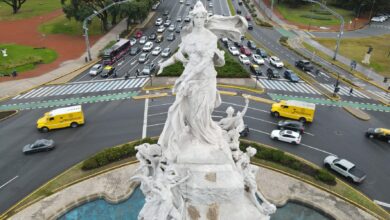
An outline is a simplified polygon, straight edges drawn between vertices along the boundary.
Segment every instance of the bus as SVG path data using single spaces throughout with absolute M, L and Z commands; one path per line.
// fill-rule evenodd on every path
M 130 44 L 130 40 L 126 39 L 119 39 L 111 48 L 104 50 L 103 55 L 103 64 L 106 65 L 111 65 L 123 57 L 129 51 L 131 46 Z

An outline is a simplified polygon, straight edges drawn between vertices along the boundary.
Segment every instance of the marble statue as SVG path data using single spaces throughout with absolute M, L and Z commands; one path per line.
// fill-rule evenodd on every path
M 190 13 L 193 22 L 184 27 L 181 33 L 182 42 L 179 46 L 179 50 L 167 60 L 160 64 L 158 74 L 162 72 L 164 68 L 178 61 L 182 63 L 185 67 L 184 71 L 175 83 L 173 90 L 176 95 L 176 99 L 172 106 L 169 108 L 167 120 L 158 143 L 167 150 L 166 154 L 169 159 L 175 159 L 175 154 L 179 152 L 177 138 L 186 132 L 190 134 L 196 139 L 200 141 L 215 145 L 221 145 L 221 130 L 217 123 L 212 120 L 211 115 L 214 109 L 218 107 L 221 103 L 221 99 L 216 86 L 216 77 L 217 73 L 214 66 L 223 66 L 225 62 L 224 59 L 224 51 L 218 50 L 217 45 L 218 37 L 227 36 L 234 40 L 239 41 L 242 34 L 247 28 L 246 20 L 239 16 L 227 17 L 214 15 L 209 18 L 207 12 L 202 3 L 198 1 Z
M 224 66 L 224 52 L 218 49 L 217 44 L 218 38 L 227 37 L 234 41 L 239 41 L 247 28 L 247 21 L 241 16 L 209 16 L 202 3 L 198 0 L 190 14 L 192 22 L 183 28 L 181 35 L 182 41 L 177 52 L 165 61 L 159 64 L 159 74 L 168 66 L 178 62 L 183 63 L 184 71 L 176 81 L 173 90 L 176 95 L 174 103 L 170 106 L 165 124 L 157 144 L 144 144 L 136 147 L 138 152 L 136 156 L 140 162 L 137 174 L 131 179 L 141 182 L 140 187 L 145 196 L 145 203 L 137 219 L 141 220 L 224 219 L 266 220 L 270 219 L 269 214 L 275 212 L 275 206 L 268 202 L 258 190 L 256 180 L 250 165 L 250 157 L 256 154 L 256 149 L 248 147 L 245 153 L 240 150 L 240 134 L 245 127 L 243 118 L 248 108 L 249 100 L 245 97 L 245 108 L 234 115 L 234 110 L 231 106 L 226 110 L 227 116 L 218 122 L 212 121 L 212 113 L 221 103 L 221 98 L 217 88 L 216 72 L 215 66 Z M 261 204 L 256 198 L 262 199 Z

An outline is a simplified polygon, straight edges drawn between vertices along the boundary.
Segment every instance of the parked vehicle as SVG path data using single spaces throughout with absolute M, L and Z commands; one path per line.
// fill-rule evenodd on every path
M 303 123 L 299 121 L 286 120 L 282 120 L 278 122 L 277 128 L 280 130 L 290 130 L 301 133 L 302 135 L 304 132 L 304 127 Z
M 129 54 L 133 56 L 139 53 L 141 50 L 139 47 L 132 47 Z
M 43 117 L 39 118 L 37 121 L 37 129 L 41 131 L 42 132 L 47 132 L 51 130 L 56 129 L 68 127 L 76 128 L 77 127 L 84 124 L 84 113 L 83 113 L 81 105 L 76 105 L 78 106 L 73 106 L 55 109 L 45 113 Z
M 270 137 L 275 140 L 277 140 L 294 144 L 300 144 L 301 140 L 301 136 L 299 133 L 289 130 L 273 130 L 271 133 Z
M 52 140 L 42 139 L 38 139 L 40 140 L 36 140 L 33 144 L 28 144 L 24 146 L 22 152 L 25 154 L 38 153 L 36 152 L 48 151 L 53 150 L 55 147 L 54 141 Z
M 299 82 L 300 78 L 291 70 L 287 70 L 289 69 L 285 70 L 284 75 L 284 77 L 290 81 L 290 82 L 294 82 L 295 83 Z
M 247 65 L 251 64 L 250 63 L 250 60 L 249 59 L 246 55 L 242 54 L 239 55 L 239 60 L 242 64 Z
M 268 68 L 267 71 L 267 76 L 269 79 L 276 78 L 280 78 L 280 74 L 279 74 L 278 70 L 277 70 L 273 68 Z
M 356 183 L 360 183 L 366 178 L 366 174 L 355 166 L 355 164 L 354 164 L 349 161 L 345 159 L 339 159 L 337 156 L 333 155 L 329 155 L 331 156 L 327 156 L 324 160 L 324 166 L 335 171 L 345 177 L 349 180 Z
M 274 117 L 278 117 L 280 116 L 284 117 L 301 121 L 303 123 L 308 122 L 312 122 L 314 118 L 315 108 L 315 104 L 301 101 L 293 100 L 282 100 L 278 103 L 276 103 L 272 104 L 271 113 Z
M 271 56 L 269 60 L 270 64 L 278 68 L 282 68 L 284 65 L 282 61 L 277 57 L 275 56 Z
M 264 60 L 260 55 L 256 54 L 252 54 L 252 58 L 253 62 L 259 65 L 263 65 L 265 61 Z
M 229 51 L 232 55 L 237 56 L 240 54 L 240 53 L 236 47 L 232 46 L 228 48 Z
M 100 75 L 102 78 L 106 78 L 115 73 L 116 70 L 115 67 L 107 65 L 107 67 L 106 65 Z
M 390 144 L 390 129 L 380 128 L 369 128 L 366 133 L 366 137 L 373 139 L 373 138 L 384 141 Z
M 251 64 L 250 67 L 251 72 L 258 76 L 262 75 L 261 68 L 256 64 Z
M 308 71 L 310 72 L 314 69 L 313 65 L 311 65 L 310 61 L 306 60 L 300 60 L 296 62 L 295 65 L 297 67 L 303 70 L 304 71 Z
M 264 49 L 258 48 L 256 50 L 256 54 L 258 54 L 263 58 L 267 58 L 268 57 L 267 53 Z
M 371 21 L 378 22 L 382 23 L 388 19 L 384 16 L 378 16 L 376 17 L 372 17 Z
M 158 46 L 154 48 L 151 53 L 152 53 L 152 55 L 156 56 L 160 54 L 162 50 L 162 48 Z
M 109 48 L 104 50 L 103 52 L 102 61 L 103 65 L 111 65 L 122 58 L 124 56 L 128 53 L 131 47 L 130 44 L 130 40 L 126 39 L 119 39 L 114 45 Z
M 241 53 L 247 56 L 251 56 L 252 54 L 251 50 L 248 48 L 244 46 L 241 46 L 240 51 Z
M 165 58 L 165 57 L 169 57 L 171 54 L 171 49 L 169 48 L 164 48 L 161 54 L 161 56 Z
M 139 57 L 138 59 L 139 63 L 145 63 L 149 58 L 149 54 L 147 53 L 142 53 Z
M 101 64 L 96 64 L 90 69 L 89 74 L 89 75 L 94 76 L 96 76 L 101 73 L 103 69 L 103 65 Z
M 152 7 L 153 12 L 154 11 L 157 10 L 158 6 L 159 8 L 160 3 L 158 0 Z

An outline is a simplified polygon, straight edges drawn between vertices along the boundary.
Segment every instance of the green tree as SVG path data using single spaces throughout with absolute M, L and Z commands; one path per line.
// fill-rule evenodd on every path
M 3 2 L 12 7 L 13 11 L 13 14 L 16 14 L 18 12 L 22 5 L 23 4 L 27 1 L 25 0 L 2 0 Z

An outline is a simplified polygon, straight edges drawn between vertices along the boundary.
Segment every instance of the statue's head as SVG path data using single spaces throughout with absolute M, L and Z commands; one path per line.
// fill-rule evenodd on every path
M 254 157 L 252 156 L 256 155 L 257 151 L 256 149 L 250 146 L 246 148 L 246 153 L 247 153 L 249 157 Z
M 227 116 L 228 115 L 229 116 L 233 116 L 234 112 L 234 108 L 230 106 L 226 109 Z
M 198 2 L 194 5 L 194 8 L 191 12 L 190 10 L 190 16 L 192 17 L 193 21 L 193 25 L 196 27 L 204 26 L 207 19 L 207 11 L 204 7 L 202 2 L 200 1 L 196 1 Z

